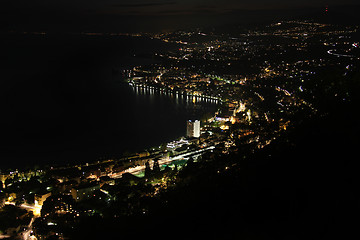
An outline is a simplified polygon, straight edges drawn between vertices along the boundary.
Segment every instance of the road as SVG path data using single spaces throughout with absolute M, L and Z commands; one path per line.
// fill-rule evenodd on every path
M 30 222 L 26 228 L 27 229 L 18 233 L 14 236 L 6 235 L 0 235 L 0 239 L 9 239 L 7 238 L 22 240 L 36 240 L 38 239 L 34 236 L 30 236 L 30 235 L 32 232 L 32 225 L 35 219 L 35 217 L 33 217 Z
M 38 217 L 39 216 L 40 216 L 41 207 L 40 206 L 36 206 L 33 204 L 28 204 L 24 203 L 19 206 L 19 207 L 29 211 L 29 210 L 33 212 L 34 216 Z
M 30 222 L 26 230 L 22 232 L 19 236 L 20 236 L 20 239 L 27 240 L 33 240 L 38 239 L 34 236 L 30 236 L 30 235 L 32 231 L 32 225 L 35 218 L 33 217 Z
M 40 216 L 41 207 L 40 206 L 36 206 L 33 204 L 28 204 L 24 203 L 19 206 L 19 207 L 25 209 L 29 211 L 29 210 L 33 212 L 34 216 L 31 220 L 26 229 L 26 230 L 18 234 L 18 239 L 27 240 L 35 240 L 38 239 L 34 236 L 30 236 L 30 235 L 32 231 L 32 225 L 35 219 L 36 218 Z
M 332 50 L 328 50 L 327 53 L 331 55 L 334 55 L 338 57 L 351 57 L 349 58 L 354 57 L 356 56 L 351 55 L 341 54 L 335 53 L 333 52 L 337 50 L 335 49 L 330 49 Z
M 31 220 L 30 222 L 24 231 L 18 233 L 15 239 L 30 240 L 35 240 L 38 239 L 34 236 L 30 236 L 30 235 L 32 231 L 32 225 L 35 219 L 36 218 L 40 216 L 40 213 L 41 207 L 33 205 L 34 204 L 28 204 L 24 203 L 24 204 L 19 205 L 19 207 L 28 211 L 32 211 L 34 215 Z M 0 235 L 0 239 L 6 239 L 15 236 L 5 235 Z M 10 205 L 14 205 L 15 207 L 15 203 L 11 202 L 7 202 L 4 204 Z

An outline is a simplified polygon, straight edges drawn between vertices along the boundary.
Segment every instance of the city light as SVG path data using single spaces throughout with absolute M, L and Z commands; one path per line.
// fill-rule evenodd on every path
M 260 202 L 268 196 L 275 198 L 286 190 L 287 197 L 273 206 L 286 205 L 285 215 L 301 216 L 292 207 L 300 204 L 286 204 L 313 184 L 301 185 L 302 174 L 291 176 L 281 174 L 299 168 L 306 173 L 307 167 L 301 166 L 308 156 L 301 156 L 308 141 L 324 150 L 329 146 L 322 146 L 330 132 L 343 132 L 357 123 L 351 119 L 348 126 L 341 121 L 349 116 L 357 90 L 356 78 L 358 73 L 359 45 L 357 37 L 358 27 L 315 22 L 311 20 L 278 21 L 234 30 L 207 28 L 124 35 L 114 33 L 82 32 L 79 36 L 94 41 L 122 41 L 118 36 L 124 36 L 130 41 L 136 40 L 171 46 L 171 50 L 146 49 L 143 55 L 134 50 L 121 68 L 113 66 L 111 78 L 97 81 L 87 80 L 73 88 L 86 93 L 84 99 L 73 99 L 76 110 L 67 112 L 67 107 L 61 106 L 59 114 L 88 114 L 80 120 L 69 118 L 74 124 L 73 128 L 66 129 L 63 134 L 68 138 L 74 132 L 78 131 L 86 137 L 70 138 L 71 146 L 64 150 L 85 152 L 80 161 L 39 166 L 40 170 L 21 168 L 10 170 L 1 169 L 0 176 L 2 188 L 0 195 L 1 220 L 12 216 L 10 230 L 3 236 L 25 239 L 47 239 L 55 236 L 61 239 L 72 239 L 65 234 L 74 234 L 88 222 L 98 221 L 95 229 L 109 230 L 103 224 L 116 223 L 121 231 L 127 231 L 122 221 L 140 218 L 149 224 L 157 216 L 167 216 L 167 210 L 179 214 L 182 203 L 189 207 L 183 213 L 192 217 L 193 209 L 199 209 L 200 220 L 205 211 L 211 226 L 216 223 L 211 219 L 213 207 L 222 217 L 235 203 L 237 213 L 251 215 L 253 210 L 245 207 L 257 198 L 254 216 L 262 212 L 283 219 L 267 209 L 271 204 Z M 133 101 L 139 103 L 163 103 L 168 112 L 155 111 L 150 107 L 139 110 L 135 107 L 115 107 L 118 100 L 120 89 L 125 89 Z M 33 127 L 32 131 L 50 119 L 58 117 L 56 108 L 37 125 L 33 122 L 19 128 Z M 87 121 L 97 114 L 98 119 L 113 118 L 114 127 Z M 320 168 L 310 171 L 315 182 L 322 173 L 323 160 L 319 158 L 310 163 L 321 162 Z M 124 8 L 149 8 L 148 4 L 124 4 Z M 296 138 L 304 132 L 319 137 L 312 139 Z M 76 101 L 85 102 L 89 109 L 77 110 Z M 329 121 L 322 131 L 317 132 L 316 125 L 325 120 Z M 154 131 L 150 143 L 145 143 L 149 129 Z M 77 149 L 79 139 L 84 139 L 85 150 Z M 62 128 L 49 122 L 48 127 L 61 132 Z M 242 203 L 233 193 L 244 191 Z M 56 158 L 56 151 L 49 147 L 49 158 Z M 247 225 L 248 218 L 244 217 L 235 225 Z M 108 109 L 95 110 L 98 101 L 100 106 L 109 105 Z M 154 127 L 150 119 L 158 121 L 160 127 Z M 339 131 L 334 121 L 344 124 Z M 19 116 L 30 114 L 27 104 L 25 114 L 14 114 Z M 50 34 L 35 34 L 39 37 L 50 37 Z M 223 199 L 211 199 L 219 196 L 228 196 Z M 119 124 L 119 120 L 126 120 L 127 124 Z M 138 134 L 133 131 L 137 126 L 140 130 Z M 127 142 L 134 144 L 130 147 L 124 146 Z M 131 133 L 129 138 L 124 135 L 127 131 Z M 356 139 L 352 135 L 347 142 Z M 330 14 L 326 5 L 325 13 Z M 104 92 L 97 96 L 99 89 Z M 91 90 L 93 84 L 97 89 Z

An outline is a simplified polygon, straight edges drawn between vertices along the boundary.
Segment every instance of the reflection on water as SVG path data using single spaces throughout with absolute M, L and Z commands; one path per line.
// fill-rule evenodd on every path
M 194 95 L 184 92 L 163 89 L 150 86 L 134 84 L 130 84 L 132 89 L 138 97 L 142 97 L 146 96 L 150 102 L 153 102 L 155 97 L 159 97 L 170 101 L 177 105 L 185 106 L 197 109 L 203 109 L 208 107 L 213 109 L 215 105 L 219 104 L 219 100 L 215 98 L 207 96 L 202 96 Z

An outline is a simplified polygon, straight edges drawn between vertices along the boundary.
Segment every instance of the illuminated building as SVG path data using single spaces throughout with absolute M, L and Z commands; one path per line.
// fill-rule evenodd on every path
M 5 189 L 5 181 L 9 176 L 4 174 L 0 174 L 0 180 L 2 183 L 2 188 Z
M 218 116 L 214 118 L 216 119 L 214 120 L 222 122 L 226 122 L 230 121 L 230 117 L 226 116 Z
M 74 200 L 77 201 L 81 201 L 87 199 L 91 197 L 93 192 L 100 189 L 100 184 L 96 182 L 95 183 L 91 183 L 80 185 L 71 189 L 71 193 Z
M 189 120 L 187 123 L 187 137 L 192 137 L 199 138 L 200 136 L 200 121 L 198 120 L 193 121 Z
M 51 196 L 51 192 L 47 192 L 42 194 L 41 193 L 37 194 L 35 194 L 34 199 L 35 206 L 39 206 L 41 207 L 46 199 Z

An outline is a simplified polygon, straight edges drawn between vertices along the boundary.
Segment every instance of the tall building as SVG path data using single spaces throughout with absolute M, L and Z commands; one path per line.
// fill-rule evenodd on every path
M 196 121 L 189 120 L 187 123 L 187 137 L 192 137 L 199 138 L 200 136 L 200 121 L 198 120 L 194 120 Z

